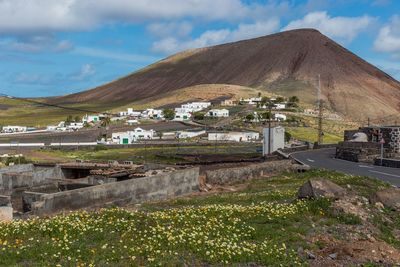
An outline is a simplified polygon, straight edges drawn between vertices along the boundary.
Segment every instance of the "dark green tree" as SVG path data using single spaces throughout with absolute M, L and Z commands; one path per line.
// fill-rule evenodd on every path
M 202 112 L 195 112 L 194 115 L 193 114 L 195 120 L 204 120 L 205 114 Z
M 163 112 L 164 118 L 170 120 L 174 119 L 175 117 L 175 111 L 172 109 L 164 109 Z
M 256 117 L 252 114 L 248 114 L 248 116 L 247 114 L 245 118 L 246 120 L 246 121 L 250 122 L 254 120 L 255 118 Z

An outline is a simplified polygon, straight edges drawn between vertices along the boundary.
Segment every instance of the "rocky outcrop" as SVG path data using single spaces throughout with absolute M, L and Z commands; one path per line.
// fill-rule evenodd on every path
M 345 190 L 345 189 L 334 183 L 328 180 L 324 179 L 311 179 L 313 180 L 308 180 L 306 183 L 301 186 L 298 193 L 298 197 L 301 198 L 315 198 L 313 199 L 324 197 L 333 198 L 337 199 L 344 196 L 346 191 Z
M 381 203 L 385 206 L 384 207 L 400 211 L 400 189 L 398 188 L 388 188 L 376 192 L 376 193 L 371 196 L 370 200 L 372 204 Z

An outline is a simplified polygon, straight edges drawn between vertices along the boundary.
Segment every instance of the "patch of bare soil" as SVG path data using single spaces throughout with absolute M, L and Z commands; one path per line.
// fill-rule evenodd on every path
M 310 266 L 346 266 L 357 265 L 368 262 L 391 266 L 396 265 L 400 265 L 400 250 L 394 248 L 386 243 L 385 242 L 371 239 L 367 240 L 338 240 L 328 235 L 321 236 L 315 236 L 309 240 L 314 243 L 318 242 L 326 244 L 326 246 L 318 251 L 314 252 L 315 259 L 310 259 Z

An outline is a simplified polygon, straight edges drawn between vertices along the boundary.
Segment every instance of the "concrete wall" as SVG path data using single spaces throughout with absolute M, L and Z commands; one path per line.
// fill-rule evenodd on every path
M 121 201 L 128 203 L 136 203 L 144 201 L 153 200 L 165 199 L 170 197 L 188 194 L 198 190 L 199 184 L 198 178 L 199 176 L 199 168 L 191 168 L 174 172 L 166 173 L 154 176 L 134 179 L 84 188 L 74 190 L 42 195 L 39 201 L 32 203 L 32 213 L 39 215 L 48 214 L 65 210 L 70 210 L 88 207 L 94 207 L 103 205 L 107 203 L 117 203 Z
M 16 188 L 37 186 L 46 183 L 48 178 L 62 178 L 62 173 L 59 167 L 35 167 L 31 164 L 25 164 L 23 165 L 15 165 L 0 169 L 0 192 L 5 193 L 9 193 Z
M 279 172 L 288 171 L 296 171 L 299 169 L 303 169 L 302 165 L 294 164 L 289 160 L 282 160 L 280 161 L 274 161 L 261 163 L 257 164 L 253 164 L 246 166 L 234 168 L 229 168 L 214 170 L 206 171 L 206 182 L 210 184 L 227 184 L 235 182 L 242 181 L 259 177 L 263 175 Z

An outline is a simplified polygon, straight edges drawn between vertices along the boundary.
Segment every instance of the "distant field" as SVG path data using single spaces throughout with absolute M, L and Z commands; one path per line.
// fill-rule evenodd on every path
M 238 99 L 248 97 L 257 97 L 259 92 L 264 96 L 269 96 L 273 95 L 265 91 L 243 86 L 223 84 L 204 84 L 185 88 L 171 92 L 131 103 L 121 108 L 132 107 L 132 106 L 137 109 L 142 109 L 151 107 L 178 106 L 183 103 L 191 101 L 208 100 L 231 99 L 229 98 Z
M 287 127 L 286 130 L 288 132 L 292 135 L 293 138 L 303 141 L 316 142 L 318 139 L 317 129 L 308 127 Z M 325 132 L 324 133 L 323 143 L 327 144 L 332 143 L 338 143 L 339 141 L 343 141 L 343 137 L 338 134 L 334 134 Z
M 183 89 L 134 102 L 128 104 L 115 102 L 106 104 L 102 103 L 70 104 L 61 105 L 70 108 L 74 108 L 87 110 L 97 112 L 102 112 L 106 111 L 115 112 L 125 110 L 129 107 L 136 109 L 142 109 L 156 107 L 176 107 L 185 102 L 199 100 L 214 100 L 234 98 L 239 99 L 242 97 L 256 97 L 260 91 L 252 88 L 233 85 L 223 85 L 212 84 L 208 85 L 200 85 Z M 64 120 L 69 115 L 74 116 L 82 116 L 89 112 L 56 108 L 29 103 L 21 100 L 0 97 L 0 125 L 8 125 L 13 124 L 39 127 L 43 127 Z M 262 95 L 270 95 L 264 91 Z M 38 98 L 37 101 L 43 101 Z
M 43 106 L 36 104 L 30 103 L 20 100 L 5 98 L 0 98 L 0 106 L 5 107 L 0 109 L 0 125 L 14 125 L 12 124 L 39 127 L 43 127 L 66 119 L 66 117 L 70 115 L 74 117 L 77 116 L 82 116 L 89 112 L 64 109 L 53 107 Z M 105 111 L 110 110 L 118 105 L 113 103 L 107 104 L 100 104 L 92 103 L 90 104 L 62 105 L 66 107 L 86 110 L 91 111 Z M 43 101 L 39 99 L 38 101 Z
M 185 162 L 185 159 L 180 156 L 185 154 L 198 155 L 202 154 L 209 155 L 223 155 L 242 154 L 244 158 L 256 155 L 262 156 L 257 152 L 257 148 L 261 146 L 260 144 L 250 144 L 228 144 L 212 144 L 205 146 L 151 146 L 144 148 L 123 148 L 113 149 L 100 146 L 93 149 L 67 150 L 39 150 L 28 153 L 27 157 L 29 160 L 42 162 L 47 161 L 69 161 L 79 159 L 97 161 L 107 161 L 111 159 L 115 160 L 124 161 L 128 160 L 140 164 L 145 162 L 162 163 L 167 163 L 172 164 L 178 162 Z

